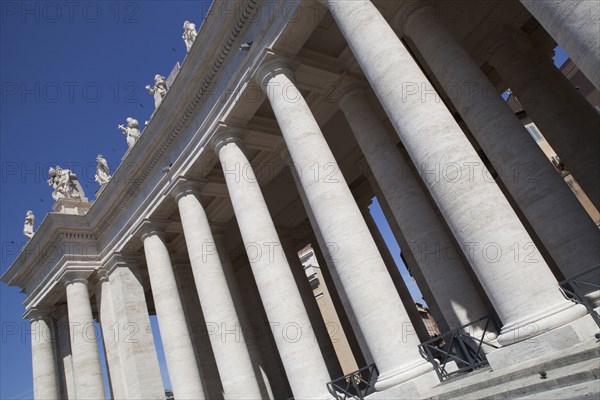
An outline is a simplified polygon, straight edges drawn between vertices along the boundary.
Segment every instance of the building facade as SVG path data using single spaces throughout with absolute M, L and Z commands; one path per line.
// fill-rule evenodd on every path
M 571 348 L 586 348 L 597 329 L 584 306 L 565 296 L 558 282 L 600 264 L 600 231 L 501 95 L 509 86 L 597 209 L 600 203 L 599 115 L 552 63 L 551 52 L 558 42 L 594 85 L 599 88 L 598 2 L 521 1 L 428 1 L 310 0 L 283 1 L 240 0 L 214 2 L 198 32 L 188 24 L 184 36 L 190 52 L 169 79 L 157 75 L 153 93 L 157 108 L 143 131 L 132 118 L 122 129 L 132 144 L 110 179 L 98 172 L 101 190 L 92 204 L 73 194 L 73 175 L 53 181 L 56 203 L 1 281 L 25 289 L 25 317 L 31 321 L 35 399 L 97 399 L 106 396 L 100 359 L 105 357 L 113 399 L 165 399 L 149 316 L 156 314 L 174 399 L 332 398 L 326 384 L 353 369 L 375 364 L 378 374 L 375 389 L 385 397 L 426 396 L 437 383 L 433 365 L 422 357 L 418 346 L 429 335 L 367 208 L 376 196 L 441 332 L 448 332 L 490 314 L 500 329 L 487 335 L 498 346 L 486 356 L 495 371 L 538 357 L 551 357 Z M 331 300 L 333 322 L 325 320 L 297 252 L 311 242 Z M 99 354 L 93 328 L 100 324 L 105 354 Z M 587 299 L 597 303 L 599 291 L 588 290 Z M 343 344 L 331 332 L 331 325 L 343 333 Z M 484 330 L 476 324 L 469 328 L 475 336 Z M 595 271 L 591 283 L 600 281 Z

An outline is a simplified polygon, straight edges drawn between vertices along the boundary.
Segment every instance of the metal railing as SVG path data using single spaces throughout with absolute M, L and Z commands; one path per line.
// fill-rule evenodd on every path
M 491 332 L 490 325 L 495 326 L 492 320 L 489 316 L 485 316 L 471 323 L 465 325 L 424 342 L 419 345 L 421 355 L 428 361 L 432 363 L 441 382 L 448 379 L 453 376 L 470 372 L 488 364 L 487 359 L 483 350 L 484 345 L 494 348 L 499 348 L 499 347 L 485 340 L 486 334 Z M 467 332 L 476 325 L 484 327 L 479 337 L 475 337 Z M 456 363 L 457 369 L 448 370 L 450 361 Z
M 372 364 L 352 373 L 336 379 L 326 384 L 329 391 L 337 400 L 356 399 L 362 400 L 368 395 L 375 392 L 375 383 L 379 374 L 375 364 Z
M 560 282 L 559 283 L 560 288 L 566 296 L 584 305 L 587 309 L 590 315 L 594 320 L 600 329 L 600 316 L 594 309 L 594 305 L 590 299 L 590 297 L 600 297 L 600 265 L 597 265 Z

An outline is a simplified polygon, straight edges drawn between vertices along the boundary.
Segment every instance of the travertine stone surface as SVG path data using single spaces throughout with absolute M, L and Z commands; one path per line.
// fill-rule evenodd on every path
M 261 394 L 241 327 L 220 260 L 206 214 L 199 200 L 199 193 L 197 189 L 190 185 L 176 187 L 174 194 L 177 200 L 189 256 L 203 314 L 206 321 L 211 324 L 209 335 L 222 384 L 224 399 L 253 399 L 260 398 Z
M 564 50 L 593 84 L 600 90 L 600 45 L 599 41 L 600 35 L 600 2 L 595 0 L 566 1 L 562 0 L 519 0 Z
M 158 226 L 150 225 L 143 228 L 142 237 L 147 265 L 165 356 L 174 395 L 178 399 L 205 399 L 200 374 L 180 298 L 177 290 L 177 286 L 168 250 L 165 243 L 164 235 Z
M 600 158 L 597 153 L 600 146 L 600 136 L 598 132 L 600 124 L 600 115 L 555 66 L 551 57 L 534 47 L 530 39 L 522 32 L 512 30 L 506 27 L 500 27 L 495 34 L 488 38 L 488 42 L 484 45 L 482 54 L 506 82 L 533 121 L 595 206 L 600 209 L 600 176 L 597 172 L 600 168 Z
M 69 322 L 71 329 L 71 347 L 74 373 L 75 393 L 77 399 L 83 399 L 96 400 L 105 398 L 104 386 L 99 354 L 97 344 L 97 337 L 91 307 L 88 289 L 88 280 L 76 276 L 67 276 L 65 281 Z
M 504 324 L 498 341 L 504 346 L 562 325 L 582 316 L 585 310 L 564 298 L 546 263 L 540 259 L 533 262 L 511 252 L 511 247 L 531 246 L 532 241 L 497 185 L 485 175 L 485 167 L 449 111 L 443 103 L 435 101 L 437 94 L 405 47 L 371 1 L 359 0 L 355 1 L 329 0 L 326 3 L 395 129 L 475 272 Z
M 375 179 L 387 201 L 408 246 L 414 255 L 420 269 L 448 325 L 454 328 L 467 324 L 488 314 L 487 310 L 467 271 L 470 267 L 463 264 L 452 243 L 409 167 L 403 156 L 396 147 L 365 97 L 365 93 L 360 89 L 350 90 L 340 99 L 340 106 L 344 113 L 372 171 Z
M 52 318 L 46 313 L 42 311 L 33 310 L 30 312 L 31 332 L 32 356 L 33 384 L 34 396 L 36 400 L 56 400 L 60 399 L 60 383 L 58 379 L 57 361 L 55 355 L 56 342 L 54 332 L 54 324 Z
M 111 300 L 116 324 L 110 339 L 117 342 L 122 376 L 126 389 L 126 399 L 154 399 L 158 400 L 164 398 L 164 389 L 152 331 L 143 287 L 137 269 L 134 265 L 121 264 L 114 269 L 109 276 Z
M 502 180 L 535 231 L 565 276 L 570 277 L 600 262 L 600 232 L 567 185 L 548 160 L 540 148 L 496 91 L 485 75 L 445 27 L 434 18 L 428 17 L 429 7 L 423 7 L 413 11 L 410 15 L 403 15 L 405 32 L 410 36 L 443 87 L 454 88 L 448 94 L 480 145 L 496 169 Z
M 377 384 L 379 391 L 428 371 L 432 367 L 418 354 L 418 338 L 401 335 L 389 335 L 388 332 L 401 332 L 408 327 L 412 330 L 411 323 L 374 241 L 332 153 L 304 98 L 291 80 L 291 73 L 284 65 L 276 63 L 265 64 L 257 77 L 269 99 L 306 197 L 325 241 L 336 245 L 337 251 L 333 259 L 333 264 L 356 316 L 362 332 L 380 373 Z
M 273 335 L 295 398 L 325 399 L 329 397 L 325 384 L 331 380 L 319 348 L 311 335 L 306 334 L 310 329 L 310 322 L 270 215 L 250 163 L 235 141 L 222 140 L 215 145 L 224 173 L 232 204 L 260 295 L 269 321 L 272 326 Z
M 123 377 L 123 365 L 119 355 L 119 346 L 118 335 L 120 332 L 116 319 L 113 306 L 112 294 L 106 271 L 102 270 L 98 272 L 99 280 L 95 287 L 95 293 L 97 308 L 97 317 L 102 331 L 102 335 L 105 360 L 109 379 L 110 391 L 112 396 L 117 399 L 126 398 L 127 391 Z

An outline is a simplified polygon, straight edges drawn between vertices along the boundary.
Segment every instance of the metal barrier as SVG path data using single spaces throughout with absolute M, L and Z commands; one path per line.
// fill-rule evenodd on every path
M 453 376 L 470 372 L 488 364 L 485 354 L 482 348 L 485 345 L 494 348 L 500 348 L 497 346 L 484 340 L 487 333 L 489 332 L 490 325 L 495 325 L 489 316 L 485 316 L 471 323 L 467 324 L 422 343 L 419 346 L 421 354 L 427 361 L 431 362 L 434 366 L 440 382 L 448 379 Z M 480 338 L 475 338 L 467 332 L 469 327 L 485 324 Z M 447 369 L 448 363 L 453 361 L 456 362 L 458 369 L 450 371 Z
M 600 265 L 596 265 L 559 283 L 560 288 L 566 296 L 584 305 L 600 329 L 600 316 L 594 309 L 594 305 L 590 300 L 590 294 L 593 293 L 598 296 L 600 296 Z M 592 283 L 592 277 L 597 278 Z
M 336 400 L 357 399 L 363 400 L 368 395 L 375 392 L 375 383 L 379 374 L 375 364 L 372 364 L 352 373 L 336 379 L 328 383 L 327 388 Z

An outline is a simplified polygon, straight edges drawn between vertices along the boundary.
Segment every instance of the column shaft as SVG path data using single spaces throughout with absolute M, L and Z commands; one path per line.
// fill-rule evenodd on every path
M 326 384 L 330 379 L 318 345 L 310 336 L 301 332 L 310 330 L 310 322 L 273 223 L 255 176 L 248 160 L 235 142 L 228 142 L 217 148 L 236 217 L 260 295 L 269 321 L 272 325 L 274 338 L 295 398 L 328 398 Z M 239 171 L 245 171 L 242 176 Z
M 344 288 L 380 374 L 377 385 L 379 391 L 428 372 L 431 368 L 418 353 L 418 338 L 401 335 L 390 335 L 389 332 L 401 332 L 411 324 L 382 258 L 334 157 L 306 102 L 287 74 L 292 75 L 283 67 L 275 64 L 264 66 L 259 78 L 269 99 L 300 181 L 318 226 L 326 242 L 335 243 L 338 249 L 333 260 L 334 267 Z
M 554 150 L 565 164 L 595 206 L 600 210 L 600 176 L 597 172 L 600 168 L 600 158 L 597 150 L 600 146 L 600 115 L 554 65 L 550 57 L 534 48 L 530 40 L 521 32 L 511 31 L 506 28 L 497 35 L 491 37 L 486 53 L 486 58 L 506 82 Z
M 553 0 L 519 0 L 564 50 L 599 91 L 600 89 L 600 46 L 599 42 L 600 32 L 600 3 L 596 0 L 575 1 Z
M 402 141 L 463 251 L 467 256 L 481 283 L 504 324 L 499 341 L 503 344 L 509 344 L 565 324 L 583 315 L 585 311 L 564 298 L 546 263 L 539 259 L 535 262 L 515 256 L 510 249 L 521 246 L 535 246 L 496 183 L 486 178 L 484 165 L 445 105 L 437 100 L 437 94 L 415 61 L 375 6 L 368 0 L 347 1 L 339 0 L 325 1 Z M 523 328 L 535 321 L 539 329 L 535 331 Z
M 385 128 L 372 109 L 363 92 L 358 89 L 346 94 L 340 101 L 340 105 L 371 169 L 374 177 L 390 208 L 408 246 L 414 255 L 421 273 L 425 278 L 427 284 L 448 325 L 455 328 L 467 324 L 488 314 L 486 307 L 470 277 L 466 267 L 462 262 L 445 230 L 431 206 L 428 199 L 410 170 L 408 164 L 389 136 Z
M 174 395 L 178 399 L 205 399 L 200 374 L 180 298 L 177 290 L 177 286 L 168 250 L 161 232 L 150 227 L 143 234 L 144 249 L 156 312 L 168 369 Z
M 164 390 L 158 358 L 151 328 L 149 314 L 144 291 L 137 267 L 132 265 L 122 264 L 115 268 L 109 275 L 110 293 L 116 326 L 112 333 L 119 352 L 120 368 L 128 399 L 164 399 Z
M 414 11 L 410 16 L 403 16 L 405 32 L 409 35 L 421 53 L 442 87 L 460 88 L 449 93 L 451 99 L 487 156 L 495 167 L 502 180 L 542 242 L 565 276 L 572 276 L 600 262 L 600 232 L 572 192 L 518 119 L 497 93 L 495 89 L 480 69 L 441 23 L 432 18 L 427 6 Z
M 213 325 L 209 335 L 222 384 L 225 399 L 255 399 L 260 398 L 261 394 L 253 368 L 246 343 L 220 260 L 206 214 L 194 190 L 187 191 L 183 189 L 177 197 L 178 205 L 191 264 L 203 314 L 206 321 L 216 326 L 216 333 Z
M 32 361 L 34 396 L 34 400 L 58 400 L 60 397 L 59 391 L 60 385 L 57 372 L 57 363 L 55 350 L 56 344 L 54 335 L 53 322 L 49 317 L 40 315 L 33 317 L 31 321 Z
M 98 318 L 102 332 L 103 344 L 111 396 L 115 399 L 123 399 L 127 398 L 127 392 L 125 383 L 123 379 L 123 366 L 119 354 L 119 343 L 118 338 L 119 328 L 114 313 L 110 285 L 107 278 L 103 275 L 96 287 L 96 299 Z
M 68 314 L 71 330 L 71 346 L 75 383 L 75 393 L 77 399 L 85 399 L 96 400 L 105 398 L 105 393 L 96 334 L 86 279 L 75 278 L 67 282 L 66 287 Z
M 63 306 L 60 310 L 57 317 L 57 343 L 59 347 L 58 357 L 59 365 L 59 376 L 61 379 L 61 396 L 59 397 L 66 399 L 76 399 L 73 366 L 71 347 L 70 330 L 66 306 Z

